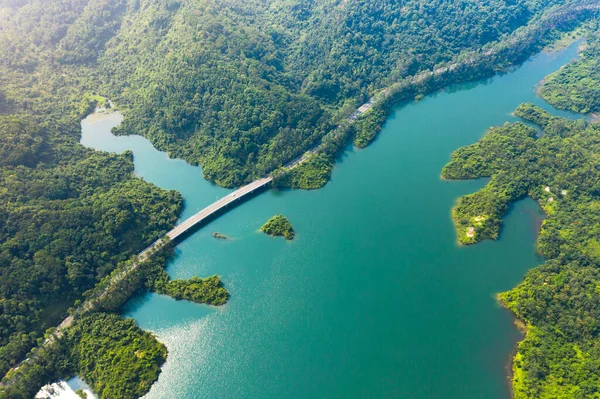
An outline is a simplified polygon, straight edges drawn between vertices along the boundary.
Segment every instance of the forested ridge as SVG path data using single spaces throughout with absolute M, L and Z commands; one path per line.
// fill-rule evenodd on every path
M 538 241 L 538 251 L 547 259 L 544 264 L 528 272 L 523 282 L 512 290 L 499 295 L 501 302 L 518 316 L 526 326 L 526 337 L 519 343 L 513 364 L 513 386 L 515 399 L 536 398 L 600 398 L 600 290 L 600 179 L 600 125 L 579 120 L 574 121 L 556 117 L 531 104 L 521 104 L 514 114 L 541 127 L 542 135 L 533 127 L 518 123 L 493 128 L 477 143 L 457 150 L 442 171 L 442 176 L 451 179 L 491 178 L 489 182 L 481 191 L 460 198 L 453 210 L 459 241 L 466 244 L 497 237 L 503 216 L 512 202 L 525 196 L 534 197 L 546 214 Z M 598 62 L 596 34 L 589 34 L 589 49 L 582 59 L 564 68 L 546 80 L 546 94 L 566 108 L 579 109 L 583 97 L 591 110 L 600 105 L 595 97 L 577 96 L 564 97 L 558 93 L 571 93 L 576 82 L 565 77 L 577 73 L 596 73 L 580 66 Z
M 493 0 L 426 0 L 349 2 L 333 0 L 218 1 L 214 0 L 0 0 L 0 298 L 0 371 L 5 372 L 43 338 L 45 329 L 55 326 L 83 294 L 131 261 L 131 257 L 173 226 L 182 208 L 181 196 L 134 178 L 131 154 L 115 155 L 88 150 L 79 145 L 80 121 L 104 96 L 113 100 L 126 117 L 116 133 L 145 135 L 159 148 L 202 167 L 206 178 L 223 186 L 235 186 L 275 169 L 312 147 L 341 123 L 340 133 L 324 143 L 334 149 L 353 138 L 358 145 L 367 145 L 385 118 L 386 108 L 377 108 L 353 129 L 341 122 L 375 91 L 423 70 L 444 67 L 449 61 L 499 40 L 555 5 L 579 4 L 579 1 Z M 135 284 L 146 281 L 147 287 L 176 297 L 219 304 L 229 296 L 217 277 L 172 283 L 158 270 L 154 280 L 138 276 Z M 314 189 L 328 180 L 332 165 L 331 153 L 316 155 L 281 184 Z M 132 293 L 124 288 L 129 279 L 118 286 L 124 290 L 99 309 L 113 311 Z M 31 369 L 41 378 L 52 376 L 49 357 L 47 366 Z M 77 371 L 75 366 L 64 367 L 62 373 Z M 440 87 L 423 85 L 424 90 Z
M 374 90 L 420 71 L 441 66 L 463 53 L 478 49 L 525 25 L 543 10 L 566 1 L 470 1 L 451 2 L 440 0 L 416 1 L 371 0 L 365 3 L 331 0 L 309 1 L 290 0 L 250 1 L 170 0 L 102 1 L 90 3 L 75 0 L 70 7 L 52 7 L 55 2 L 28 1 L 26 5 L 6 1 L 3 23 L 13 29 L 4 30 L 4 54 L 10 54 L 7 72 L 39 71 L 42 62 L 48 61 L 64 73 L 53 77 L 50 82 L 92 81 L 103 84 L 92 86 L 114 100 L 127 115 L 118 132 L 144 134 L 157 147 L 194 164 L 201 163 L 206 178 L 224 186 L 234 186 L 263 175 L 299 155 L 315 144 Z M 81 67 L 87 76 L 68 76 Z M 18 100 L 8 92 L 8 103 Z
M 224 186 L 236 186 L 265 174 L 301 154 L 319 141 L 322 136 L 333 129 L 340 118 L 366 99 L 372 91 L 398 79 L 445 63 L 465 51 L 477 49 L 524 25 L 540 10 L 558 2 L 517 1 L 513 2 L 465 1 L 454 3 L 438 0 L 397 2 L 390 0 L 369 1 L 365 3 L 337 1 L 230 1 L 146 3 L 124 16 L 121 30 L 100 61 L 104 69 L 119 77 L 109 89 L 116 100 L 128 113 L 119 133 L 142 132 L 158 147 L 192 163 L 201 163 L 206 178 Z

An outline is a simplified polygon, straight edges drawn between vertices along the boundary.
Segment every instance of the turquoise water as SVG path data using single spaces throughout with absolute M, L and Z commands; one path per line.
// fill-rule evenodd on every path
M 477 141 L 490 126 L 516 120 L 510 114 L 523 100 L 550 108 L 535 96 L 534 87 L 543 77 L 576 56 L 576 45 L 560 53 L 540 54 L 515 71 L 475 84 L 459 85 L 415 103 L 396 108 L 379 137 L 367 150 L 348 151 L 337 164 L 330 184 L 318 191 L 268 191 L 228 212 L 181 243 L 167 271 L 174 278 L 220 274 L 232 295 L 229 304 L 219 308 L 198 305 L 150 293 L 130 300 L 122 315 L 135 318 L 140 326 L 155 333 L 170 351 L 161 376 L 146 398 L 396 398 L 419 399 L 506 399 L 509 394 L 506 370 L 513 349 L 520 336 L 513 325 L 511 314 L 497 305 L 494 294 L 517 285 L 527 270 L 542 261 L 535 253 L 535 239 L 542 216 L 532 200 L 519 201 L 507 215 L 500 240 L 459 248 L 449 213 L 456 198 L 484 186 L 485 181 L 450 182 L 439 179 L 440 171 L 454 149 Z M 128 148 L 134 151 L 137 175 L 160 186 L 181 190 L 186 201 L 185 218 L 228 192 L 202 180 L 200 169 L 166 158 L 141 137 L 113 137 L 108 131 L 121 118 L 114 114 L 83 121 L 83 143 L 94 148 L 120 152 Z M 257 230 L 270 216 L 283 212 L 292 222 L 298 234 L 292 242 L 265 236 Z M 212 238 L 214 230 L 232 238 L 224 242 Z

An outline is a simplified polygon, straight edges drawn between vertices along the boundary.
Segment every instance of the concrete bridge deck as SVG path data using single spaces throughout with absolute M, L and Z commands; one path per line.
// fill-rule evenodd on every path
M 266 186 L 273 180 L 272 176 L 267 176 L 269 177 L 262 178 L 244 186 L 213 203 L 178 225 L 166 234 L 173 242 L 175 240 L 192 228 L 234 202 L 244 198 L 244 197 L 253 193 L 253 192 Z

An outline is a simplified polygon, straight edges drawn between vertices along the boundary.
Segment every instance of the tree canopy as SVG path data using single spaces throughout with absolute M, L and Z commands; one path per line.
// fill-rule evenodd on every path
M 539 126 L 543 131 L 541 137 L 533 127 L 517 123 L 491 129 L 478 143 L 460 149 L 453 153 L 451 162 L 443 168 L 442 177 L 453 179 L 491 178 L 488 184 L 478 192 L 460 198 L 453 211 L 459 241 L 466 244 L 497 237 L 502 218 L 510 203 L 525 196 L 530 196 L 538 202 L 548 218 L 543 222 L 537 249 L 548 260 L 545 264 L 530 271 L 519 286 L 500 295 L 502 302 L 527 324 L 527 333 L 515 356 L 513 385 L 516 399 L 535 398 L 588 398 L 600 395 L 600 339 L 600 298 L 599 294 L 600 240 L 600 191 L 598 176 L 600 169 L 600 125 L 558 118 L 531 104 L 523 104 L 515 111 L 516 115 Z
M 587 30 L 587 49 L 581 53 L 581 59 L 564 67 L 547 77 L 540 88 L 539 92 L 542 97 L 557 108 L 566 109 L 580 113 L 593 113 L 600 112 L 600 59 L 600 42 L 598 21 L 594 21 Z
M 295 237 L 295 233 L 291 224 L 287 218 L 281 214 L 272 217 L 261 227 L 261 231 L 268 235 L 275 236 L 283 236 L 287 240 L 291 240 Z
M 537 48 L 545 34 L 525 29 L 558 5 L 574 14 L 537 25 L 567 28 L 580 21 L 576 9 L 587 0 L 405 0 L 371 0 L 360 2 L 327 0 L 0 0 L 0 250 L 0 370 L 4 372 L 24 358 L 30 348 L 43 339 L 45 329 L 56 325 L 83 295 L 132 260 L 133 256 L 174 225 L 184 203 L 179 193 L 163 190 L 133 176 L 132 153 L 117 155 L 88 150 L 80 145 L 80 120 L 105 98 L 110 98 L 126 116 L 116 134 L 143 134 L 158 148 L 203 168 L 204 177 L 222 186 L 236 186 L 275 170 L 317 144 L 324 150 L 290 173 L 282 173 L 280 183 L 300 188 L 318 188 L 328 180 L 336 152 L 352 139 L 361 147 L 373 141 L 393 102 L 409 99 L 457 80 L 473 79 L 521 61 Z M 526 178 L 516 185 L 498 173 L 490 190 L 507 196 L 473 205 L 486 215 L 474 238 L 493 236 L 506 203 L 535 186 Z M 168 281 L 161 272 L 151 288 L 182 298 L 218 304 L 228 297 L 219 279 L 214 277 L 186 282 Z M 356 107 L 384 87 L 391 87 L 389 98 L 352 127 L 344 122 Z M 470 60 L 474 53 L 487 60 L 470 68 L 466 67 L 408 84 L 409 78 L 425 71 L 442 70 L 453 60 Z M 525 126 L 505 128 L 517 134 L 543 156 L 547 156 Z M 511 33 L 525 31 L 527 40 L 508 46 L 500 45 Z M 110 308 L 126 299 L 125 293 L 105 305 Z M 585 107 L 593 95 L 593 85 L 583 100 Z M 35 369 L 40 378 L 50 375 L 40 368 Z M 587 253 L 594 253 L 594 242 L 589 242 Z M 558 129 L 556 120 L 546 130 Z M 480 173 L 497 171 L 487 166 Z M 586 69 L 593 76 L 594 65 Z M 519 149 L 531 155 L 529 147 Z

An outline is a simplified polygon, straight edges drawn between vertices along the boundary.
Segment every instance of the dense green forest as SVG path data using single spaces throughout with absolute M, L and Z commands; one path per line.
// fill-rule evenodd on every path
M 55 63 L 55 46 L 78 16 L 90 19 L 95 5 L 86 10 L 82 1 L 62 7 L 58 2 L 2 2 L 0 6 L 0 180 L 0 300 L 2 307 L 0 318 L 0 370 L 3 375 L 34 346 L 43 340 L 45 330 L 58 324 L 67 314 L 67 310 L 90 289 L 112 271 L 118 263 L 127 259 L 172 227 L 181 211 L 182 199 L 178 193 L 165 191 L 134 177 L 131 154 L 115 155 L 91 151 L 78 144 L 80 132 L 80 119 L 94 107 L 93 98 L 84 95 L 91 83 L 90 69 L 84 66 L 62 68 Z
M 158 377 L 162 363 L 166 360 L 167 350 L 165 346 L 157 341 L 150 333 L 140 330 L 132 319 L 125 320 L 116 314 L 96 313 L 77 319 L 76 323 L 69 329 L 66 338 L 67 344 L 72 348 L 69 358 L 73 364 L 75 372 L 85 380 L 100 398 L 113 399 L 126 399 L 137 398 L 145 394 Z
M 13 91 L 32 83 L 32 76 L 45 74 L 44 67 L 62 72 L 48 76 L 44 84 L 73 97 L 75 91 L 62 87 L 63 82 L 73 82 L 111 97 L 128 116 L 117 132 L 143 134 L 157 147 L 194 164 L 201 163 L 206 178 L 223 186 L 234 186 L 270 171 L 299 155 L 315 144 L 372 92 L 420 71 L 440 67 L 466 52 L 475 51 L 526 24 L 551 6 L 569 2 L 557 0 L 472 1 L 408 0 L 401 3 L 391 0 L 372 0 L 365 3 L 330 0 L 311 1 L 289 0 L 251 1 L 173 0 L 68 1 L 63 8 L 58 1 L 29 0 L 21 2 L 4 1 L 2 22 L 5 27 L 0 52 L 6 56 L 4 74 L 13 81 L 4 95 L 7 104 L 22 102 L 21 93 Z
M 320 142 L 322 151 L 298 168 L 281 174 L 282 184 L 298 188 L 316 188 L 328 181 L 335 156 L 351 138 L 360 147 L 374 139 L 392 103 L 440 88 L 454 80 L 473 79 L 524 59 L 546 38 L 536 31 L 521 45 L 497 52 L 475 74 L 470 66 L 432 79 L 419 80 L 417 86 L 408 78 L 423 71 L 437 69 L 503 42 L 513 31 L 538 20 L 543 12 L 562 5 L 576 13 L 546 28 L 569 28 L 579 20 L 575 5 L 587 3 L 583 0 L 460 0 L 453 2 L 438 0 L 371 0 L 359 3 L 336 0 L 185 0 L 0 0 L 0 297 L 0 371 L 6 372 L 43 338 L 46 329 L 57 325 L 77 302 L 95 296 L 117 272 L 135 263 L 131 257 L 172 227 L 183 208 L 179 193 L 164 191 L 133 176 L 132 154 L 115 155 L 88 150 L 79 145 L 81 118 L 94 108 L 101 95 L 113 100 L 126 117 L 116 133 L 148 136 L 155 146 L 194 164 L 202 164 L 205 177 L 223 186 L 234 186 L 274 170 Z M 147 287 L 181 298 L 219 304 L 228 297 L 217 277 L 170 283 L 161 272 Z M 136 274 L 123 281 L 98 303 L 98 310 L 115 311 L 141 283 L 149 280 Z M 379 90 L 392 85 L 390 98 L 352 126 L 345 121 L 355 108 Z M 50 354 L 30 370 L 43 380 L 66 368 L 52 363 Z
M 100 281 L 93 289 L 86 292 L 84 296 L 94 311 L 113 312 L 118 312 L 122 305 L 134 295 L 148 290 L 170 296 L 177 300 L 184 299 L 199 303 L 204 303 L 217 306 L 224 305 L 230 296 L 219 276 L 212 276 L 205 278 L 193 277 L 187 280 L 171 280 L 164 267 L 173 255 L 175 246 L 168 238 L 164 237 L 159 244 L 154 247 L 151 254 L 141 262 L 136 255 L 125 262 L 120 262 L 114 270 Z M 86 311 L 77 314 L 84 314 L 90 311 Z
M 73 324 L 64 331 L 64 335 L 30 353 L 30 357 L 17 369 L 10 371 L 2 381 L 4 385 L 0 387 L 0 398 L 30 398 L 47 382 L 57 378 L 67 378 L 78 374 L 103 398 L 135 399 L 145 394 L 157 378 L 167 355 L 165 347 L 150 334 L 140 330 L 133 320 L 124 320 L 116 314 L 124 303 L 134 295 L 149 290 L 175 298 L 214 305 L 223 305 L 230 296 L 218 276 L 213 276 L 203 279 L 196 277 L 186 280 L 170 280 L 163 267 L 174 253 L 174 244 L 165 238 L 162 244 L 155 248 L 147 259 L 141 262 L 135 257 L 121 263 L 91 290 L 85 293 L 89 306 L 82 306 L 70 311 L 75 317 Z M 131 267 L 139 261 L 137 269 Z M 115 283 L 115 276 L 120 279 Z
M 272 217 L 261 227 L 261 231 L 268 235 L 275 236 L 282 236 L 287 240 L 291 240 L 294 238 L 295 234 L 294 230 L 291 224 L 287 218 L 281 214 Z
M 514 289 L 500 295 L 502 302 L 527 324 L 527 335 L 518 347 L 514 362 L 514 391 L 516 399 L 535 398 L 591 398 L 600 396 L 600 290 L 600 191 L 600 125 L 588 123 L 582 120 L 573 121 L 553 116 L 536 106 L 523 104 L 515 111 L 516 115 L 539 126 L 544 131 L 540 137 L 534 128 L 518 123 L 493 128 L 477 143 L 457 150 L 442 172 L 443 177 L 453 179 L 491 178 L 488 184 L 476 193 L 460 198 L 453 211 L 459 239 L 462 243 L 472 243 L 498 236 L 501 220 L 511 202 L 528 195 L 537 200 L 547 216 L 542 226 L 537 249 L 548 260 L 545 264 L 529 272 L 522 283 Z
M 320 140 L 324 134 L 334 129 L 337 121 L 366 99 L 371 91 L 423 70 L 442 66 L 466 51 L 476 50 L 527 23 L 540 11 L 561 1 L 482 1 L 407 0 L 400 4 L 393 0 L 380 0 L 363 3 L 330 0 L 312 1 L 215 1 L 198 0 L 194 1 L 141 1 L 137 7 L 129 7 L 122 19 L 121 28 L 100 59 L 101 68 L 110 75 L 106 90 L 126 112 L 128 117 L 117 131 L 123 134 L 136 132 L 148 136 L 155 146 L 192 163 L 201 163 L 206 178 L 224 186 L 235 186 L 261 176 L 301 154 Z
M 273 186 L 277 188 L 287 188 L 311 190 L 321 188 L 329 181 L 333 167 L 333 157 L 323 152 L 319 152 L 311 155 L 301 164 L 293 168 L 282 168 L 276 169 L 273 173 Z
M 160 263 L 155 263 L 153 268 L 147 272 L 147 277 L 146 285 L 148 289 L 158 293 L 168 295 L 178 300 L 184 299 L 198 303 L 204 303 L 217 306 L 225 304 L 229 297 L 229 293 L 224 287 L 222 282 L 218 276 L 212 276 L 205 278 L 193 277 L 187 280 L 170 280 L 168 275 Z
M 399 103 L 422 99 L 427 94 L 444 88 L 449 84 L 479 79 L 507 70 L 524 61 L 532 54 L 560 40 L 567 32 L 571 32 L 594 15 L 595 5 L 556 8 L 524 27 L 517 30 L 507 39 L 488 43 L 479 51 L 463 52 L 451 61 L 437 65 L 431 69 L 425 69 L 415 74 L 396 79 L 393 83 L 371 97 L 372 108 L 365 114 L 345 120 L 323 138 L 321 143 L 306 162 L 292 170 L 284 169 L 277 170 L 274 174 L 276 186 L 306 189 L 316 189 L 327 183 L 336 157 L 345 149 L 350 140 L 358 148 L 365 148 L 376 138 L 392 109 Z M 338 110 L 336 119 L 347 111 L 347 103 Z M 588 31 L 593 30 L 594 23 L 586 27 Z
M 599 23 L 596 21 L 587 28 L 587 48 L 581 55 L 581 59 L 564 67 L 546 78 L 539 91 L 540 95 L 555 107 L 581 113 L 593 113 L 600 112 L 600 42 Z
M 70 135 L 77 136 L 78 121 L 74 119 L 72 124 L 58 126 L 51 121 L 36 123 L 32 117 L 20 116 L 0 116 L 0 138 L 2 155 L 0 201 L 0 265 L 0 299 L 3 311 L 0 317 L 0 372 L 5 373 L 15 361 L 22 357 L 47 328 L 56 326 L 65 315 L 68 308 L 114 268 L 117 263 L 133 255 L 169 229 L 175 222 L 182 206 L 181 196 L 175 192 L 167 192 L 133 177 L 133 164 L 130 154 L 116 155 L 95 152 L 68 143 Z
M 85 380 L 99 397 L 105 399 L 135 399 L 145 394 L 156 380 L 160 372 L 160 367 L 166 359 L 167 353 L 166 347 L 155 339 L 153 335 L 140 329 L 131 318 L 126 320 L 115 314 L 93 313 L 77 319 L 62 339 L 43 348 L 36 357 L 23 366 L 22 377 L 13 384 L 3 386 L 0 396 L 4 398 L 17 399 L 29 399 L 35 396 L 40 386 L 55 378 L 79 375 Z

